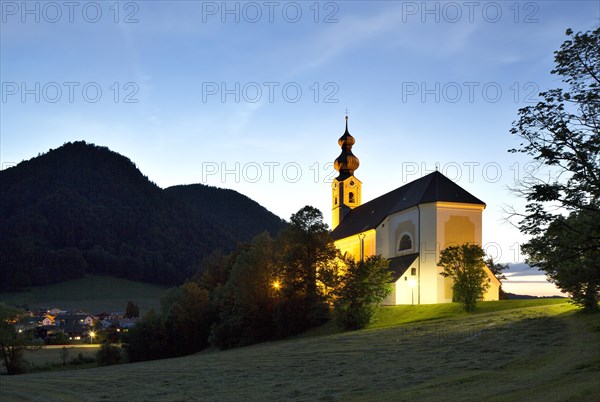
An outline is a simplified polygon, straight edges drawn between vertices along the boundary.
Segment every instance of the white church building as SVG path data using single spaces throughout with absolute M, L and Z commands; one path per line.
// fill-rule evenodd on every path
M 363 204 L 361 198 L 361 182 L 354 176 L 354 172 L 359 166 L 359 159 L 351 153 L 355 140 L 348 131 L 348 118 L 346 115 L 346 130 L 338 142 L 343 150 L 333 165 L 340 175 L 332 181 L 332 236 L 337 247 L 357 259 L 365 258 L 372 255 L 381 255 L 389 259 L 394 285 L 392 293 L 384 300 L 383 305 L 448 303 L 452 301 L 452 278 L 441 276 L 442 268 L 437 265 L 441 250 L 450 245 L 469 243 L 482 245 L 482 213 L 486 206 L 484 202 L 474 196 L 439 172 L 434 172 L 402 186 L 390 192 Z M 498 300 L 500 282 L 486 266 L 490 286 L 484 296 L 484 300 Z

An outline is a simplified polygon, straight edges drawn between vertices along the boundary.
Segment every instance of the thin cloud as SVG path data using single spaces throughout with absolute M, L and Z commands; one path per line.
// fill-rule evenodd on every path
M 292 70 L 292 75 L 300 74 L 317 68 L 331 61 L 352 50 L 373 42 L 374 37 L 378 39 L 380 46 L 397 50 L 402 49 L 421 54 L 444 56 L 460 52 L 467 48 L 478 28 L 476 24 L 442 24 L 413 22 L 407 23 L 401 5 L 393 8 L 387 7 L 376 14 L 368 15 L 342 16 L 339 23 L 329 25 L 325 31 L 314 32 L 312 40 L 303 40 L 304 46 L 299 46 L 300 60 L 306 60 L 303 64 Z M 410 40 L 416 36 L 421 37 L 419 41 Z M 443 41 L 440 45 L 439 37 L 443 37 Z M 411 35 L 406 35 L 410 31 Z

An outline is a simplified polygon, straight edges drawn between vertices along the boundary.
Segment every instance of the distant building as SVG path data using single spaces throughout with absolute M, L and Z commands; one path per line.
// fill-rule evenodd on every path
M 99 321 L 99 317 L 92 315 L 86 315 L 83 321 L 83 324 L 87 326 L 93 326 Z
M 332 236 L 336 245 L 342 252 L 346 252 L 357 260 L 373 255 L 381 255 L 389 259 L 394 283 L 393 292 L 383 301 L 385 305 L 446 303 L 452 301 L 452 279 L 440 275 L 442 268 L 437 265 L 441 250 L 448 246 L 465 243 L 482 244 L 482 213 L 486 204 L 437 171 L 418 179 L 366 203 L 362 204 L 361 191 L 362 183 L 354 176 L 354 172 L 359 166 L 359 159 L 351 153 L 355 140 L 348 131 L 348 119 L 346 115 L 346 130 L 338 142 L 342 149 L 333 166 L 340 174 L 332 181 Z M 484 300 L 499 300 L 500 281 L 485 266 L 490 286 L 484 296 Z
M 41 323 L 42 326 L 51 326 L 55 325 L 55 319 L 56 317 L 50 314 L 46 314 L 42 320 Z

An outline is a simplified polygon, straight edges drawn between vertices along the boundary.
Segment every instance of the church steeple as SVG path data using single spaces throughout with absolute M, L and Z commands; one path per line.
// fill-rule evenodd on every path
M 348 117 L 346 114 L 346 126 L 344 134 L 338 139 L 338 143 L 342 150 L 340 154 L 334 162 L 334 167 L 340 174 L 332 181 L 332 228 L 337 227 L 349 211 L 361 204 L 361 182 L 354 176 L 354 172 L 359 166 L 359 160 L 352 152 L 352 148 L 355 143 L 355 138 L 348 132 Z
M 346 114 L 346 128 L 344 134 L 338 139 L 338 143 L 342 149 L 342 152 L 334 162 L 334 169 L 340 172 L 340 173 L 337 179 L 343 179 L 352 175 L 359 166 L 359 160 L 352 152 L 352 147 L 355 143 L 355 138 L 348 132 L 348 117 Z

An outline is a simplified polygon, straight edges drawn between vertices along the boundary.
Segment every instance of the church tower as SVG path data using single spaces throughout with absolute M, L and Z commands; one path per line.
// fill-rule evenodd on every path
M 355 140 L 350 134 L 348 130 L 348 116 L 346 116 L 346 128 L 344 134 L 339 138 L 338 143 L 342 149 L 341 153 L 334 162 L 334 167 L 340 174 L 332 181 L 332 230 L 337 227 L 351 209 L 361 205 L 361 187 L 362 183 L 354 176 L 354 172 L 359 166 L 359 161 L 357 157 L 353 155 L 352 150 Z

